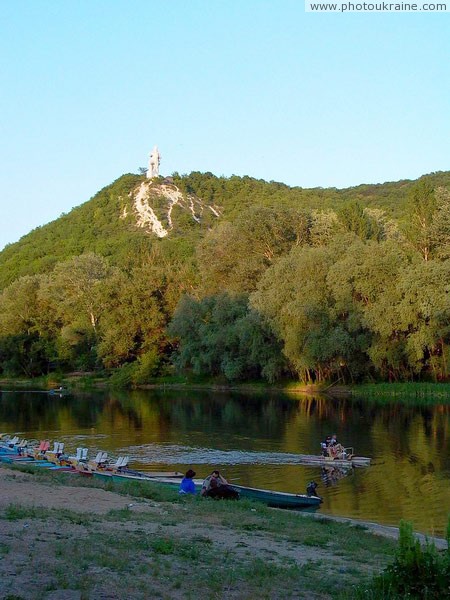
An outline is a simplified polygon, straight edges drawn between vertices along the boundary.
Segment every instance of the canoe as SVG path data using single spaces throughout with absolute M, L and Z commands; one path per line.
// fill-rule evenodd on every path
M 157 477 L 164 478 L 172 478 L 180 480 L 184 477 L 183 473 L 176 471 L 161 472 L 151 471 L 145 473 L 135 470 L 126 468 L 124 469 L 120 469 L 119 473 L 127 475 L 135 475 L 141 477 L 149 477 L 153 478 Z
M 318 508 L 322 500 L 320 497 L 267 490 L 232 484 L 230 486 L 238 492 L 241 498 L 253 500 L 261 502 L 271 507 L 297 509 Z M 121 483 L 133 481 L 138 481 L 152 483 L 157 483 L 177 490 L 179 487 L 179 476 L 173 477 L 171 476 L 167 477 L 155 476 L 148 473 L 129 474 L 120 472 L 110 472 L 102 470 L 92 472 L 95 477 L 115 482 Z M 202 489 L 203 480 L 194 480 L 197 493 Z

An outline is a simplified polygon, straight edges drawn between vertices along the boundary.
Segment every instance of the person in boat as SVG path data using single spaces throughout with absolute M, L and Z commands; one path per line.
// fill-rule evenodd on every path
M 330 436 L 326 436 L 325 440 L 322 442 L 321 443 L 322 456 L 327 457 L 331 454 L 329 454 L 329 450 L 331 442 L 332 437 Z
M 334 446 L 338 445 L 339 443 L 337 439 L 337 434 L 333 434 L 331 437 L 329 445 L 333 447 Z
M 316 496 L 317 498 L 318 494 L 316 492 L 318 485 L 315 481 L 312 481 L 308 483 L 306 491 L 308 497 L 309 496 Z
M 218 470 L 214 470 L 204 481 L 202 486 L 201 495 L 205 497 L 210 497 L 218 499 L 239 499 L 239 493 L 231 487 L 226 479 L 222 476 Z
M 179 494 L 191 494 L 195 495 L 196 493 L 195 484 L 193 480 L 196 474 L 191 468 L 185 474 L 185 476 L 180 483 Z
M 331 436 L 331 440 L 328 447 L 329 455 L 332 458 L 346 459 L 347 455 L 344 446 L 338 442 L 336 433 Z
M 336 458 L 338 454 L 338 449 L 342 448 L 337 439 L 337 435 L 333 434 L 329 440 L 328 449 L 329 456 L 332 458 Z

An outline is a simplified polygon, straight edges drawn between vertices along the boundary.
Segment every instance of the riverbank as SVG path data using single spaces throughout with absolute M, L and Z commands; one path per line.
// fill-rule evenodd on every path
M 291 382 L 281 385 L 271 385 L 259 382 L 227 383 L 222 380 L 215 380 L 199 381 L 175 377 L 168 379 L 155 380 L 149 383 L 136 386 L 136 389 L 150 389 L 224 391 L 233 391 L 245 393 L 285 393 L 289 392 L 312 395 L 325 392 L 332 386 L 305 385 L 298 382 Z M 20 378 L 0 378 L 0 386 L 4 388 L 29 390 L 34 388 L 45 390 L 57 389 L 61 386 L 67 390 L 103 389 L 107 388 L 118 389 L 109 377 L 97 375 L 93 373 L 80 373 L 57 376 L 54 375 L 32 379 Z M 333 388 L 332 392 L 350 394 L 350 390 L 342 386 Z
M 179 497 L 177 493 L 153 484 L 139 484 L 130 486 L 106 485 L 71 474 L 53 474 L 41 471 L 33 472 L 0 467 L 0 513 L 2 536 L 0 544 L 0 597 L 28 600 L 78 600 L 117 599 L 142 600 L 150 598 L 183 599 L 201 597 L 236 599 L 269 598 L 299 598 L 323 600 L 354 597 L 354 590 L 391 562 L 396 546 L 394 539 L 398 532 L 395 528 L 385 528 L 371 524 L 339 522 L 316 515 L 270 509 L 260 504 L 245 502 L 220 502 L 198 498 Z
M 349 385 L 330 384 L 308 385 L 293 381 L 286 381 L 279 385 L 271 385 L 260 382 L 227 383 L 222 380 L 193 380 L 186 378 L 175 377 L 153 381 L 151 383 L 139 385 L 137 389 L 175 390 L 230 392 L 235 392 L 257 394 L 278 394 L 341 397 L 354 397 L 385 401 L 405 399 L 409 401 L 421 401 L 445 403 L 450 403 L 450 384 L 442 383 L 381 383 Z M 16 379 L 6 378 L 0 379 L 0 387 L 6 390 L 29 390 L 34 389 L 46 391 L 63 387 L 66 392 L 76 392 L 103 389 L 117 389 L 112 383 L 110 377 L 93 373 L 76 372 L 57 376 L 55 374 L 33 379 Z

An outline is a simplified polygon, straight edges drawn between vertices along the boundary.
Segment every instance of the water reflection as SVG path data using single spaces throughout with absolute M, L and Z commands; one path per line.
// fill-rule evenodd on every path
M 45 437 L 62 440 L 70 450 L 82 443 L 90 448 L 92 454 L 100 448 L 111 454 L 125 453 L 131 455 L 133 467 L 145 470 L 168 468 L 182 470 L 192 466 L 201 477 L 217 467 L 242 484 L 303 493 L 309 480 L 319 481 L 319 493 L 324 497 L 323 512 L 397 525 L 400 518 L 408 518 L 421 531 L 443 535 L 450 506 L 450 409 L 448 405 L 393 404 L 313 397 L 264 396 L 222 393 L 157 391 L 105 392 L 73 396 L 23 392 L 1 392 L 0 397 L 0 430 L 38 439 Z M 296 465 L 296 454 L 319 454 L 319 441 L 332 432 L 347 446 L 353 446 L 358 455 L 373 457 L 371 468 L 345 472 L 322 472 L 317 468 Z
M 349 476 L 353 474 L 353 468 L 341 468 L 329 466 L 321 467 L 321 479 L 323 483 L 326 487 L 337 485 L 340 480 L 345 477 Z

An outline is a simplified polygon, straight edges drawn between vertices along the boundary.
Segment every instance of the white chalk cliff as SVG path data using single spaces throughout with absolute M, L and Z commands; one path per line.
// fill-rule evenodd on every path
M 121 218 L 125 219 L 131 214 L 135 216 L 135 225 L 161 238 L 167 236 L 176 224 L 174 220 L 174 208 L 186 213 L 197 223 L 202 223 L 207 212 L 215 218 L 221 217 L 221 209 L 214 205 L 208 205 L 199 198 L 190 194 L 183 194 L 176 185 L 169 183 L 157 183 L 147 180 L 142 182 L 138 188 L 129 194 L 129 201 L 123 206 Z

